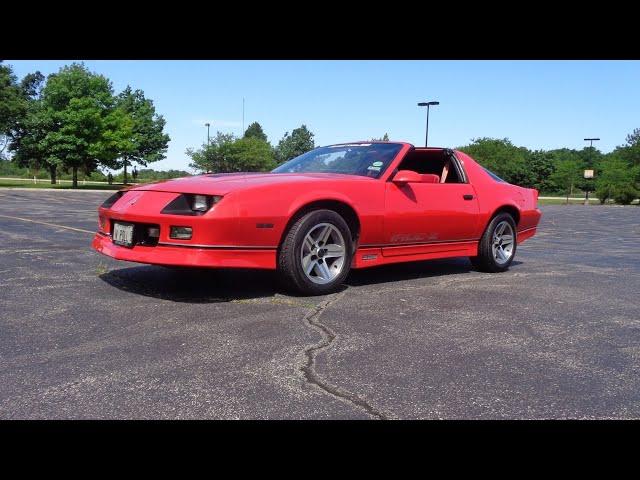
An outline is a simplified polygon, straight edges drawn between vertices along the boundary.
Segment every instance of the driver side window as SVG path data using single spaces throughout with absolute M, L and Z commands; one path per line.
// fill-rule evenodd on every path
M 443 151 L 425 150 L 413 150 L 407 154 L 398 167 L 398 170 L 410 170 L 420 174 L 431 174 L 439 176 L 439 183 L 463 183 L 458 174 L 457 170 L 453 164 L 448 154 Z

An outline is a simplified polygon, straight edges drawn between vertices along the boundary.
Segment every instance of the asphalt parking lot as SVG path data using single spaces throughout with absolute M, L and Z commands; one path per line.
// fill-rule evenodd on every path
M 96 223 L 96 207 L 110 192 L 0 190 L 0 419 L 30 418 L 386 419 L 629 418 L 640 418 L 640 207 L 590 206 L 546 206 L 539 234 L 519 247 L 512 269 L 502 274 L 476 273 L 466 259 L 425 262 L 352 272 L 343 291 L 324 297 L 293 297 L 279 290 L 272 273 L 255 271 L 179 271 L 112 260 L 93 251 L 89 246 Z

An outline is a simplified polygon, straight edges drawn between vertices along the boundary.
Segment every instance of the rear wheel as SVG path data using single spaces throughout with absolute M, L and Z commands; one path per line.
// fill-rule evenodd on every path
M 507 213 L 502 213 L 495 216 L 489 224 L 480 241 L 478 249 L 478 256 L 474 257 L 470 257 L 472 264 L 478 269 L 485 272 L 502 272 L 507 270 L 512 262 L 515 255 L 517 243 L 516 232 L 516 226 L 512 216 Z
M 286 286 L 303 294 L 320 295 L 333 292 L 340 286 L 348 274 L 350 269 L 352 258 L 352 240 L 350 230 L 344 219 L 337 213 L 331 210 L 316 210 L 306 214 L 296 221 L 289 229 L 286 234 L 278 255 L 278 270 Z

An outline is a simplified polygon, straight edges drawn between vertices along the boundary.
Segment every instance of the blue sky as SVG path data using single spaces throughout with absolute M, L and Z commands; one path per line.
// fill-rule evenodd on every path
M 184 154 L 187 147 L 199 147 L 206 139 L 206 122 L 210 122 L 212 135 L 218 130 L 240 135 L 242 128 L 242 99 L 245 98 L 245 126 L 254 121 L 259 121 L 274 146 L 284 133 L 305 123 L 315 134 L 316 146 L 379 137 L 388 132 L 391 140 L 405 140 L 417 145 L 423 145 L 426 111 L 416 106 L 418 101 L 437 100 L 442 103 L 430 110 L 429 145 L 459 147 L 478 137 L 507 137 L 515 144 L 534 149 L 583 148 L 585 137 L 601 137 L 596 146 L 606 153 L 623 143 L 627 134 L 640 126 L 640 62 L 636 61 L 131 61 L 84 61 L 88 68 L 111 78 L 115 90 L 120 91 L 128 84 L 141 89 L 154 101 L 157 111 L 165 117 L 171 140 L 166 159 L 152 165 L 157 169 L 188 169 L 189 158 Z M 36 70 L 49 75 L 72 61 L 6 61 L 19 77 Z

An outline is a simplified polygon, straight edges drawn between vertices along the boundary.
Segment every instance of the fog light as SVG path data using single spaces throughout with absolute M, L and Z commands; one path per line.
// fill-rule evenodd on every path
M 156 238 L 159 237 L 159 228 L 155 227 L 149 227 L 147 231 L 147 235 L 150 237 Z
M 179 239 L 188 240 L 192 238 L 192 227 L 174 226 L 170 226 L 170 239 Z
M 207 197 L 203 195 L 194 195 L 193 204 L 193 205 L 192 209 L 196 211 L 204 211 L 208 210 L 209 206 L 208 205 Z

